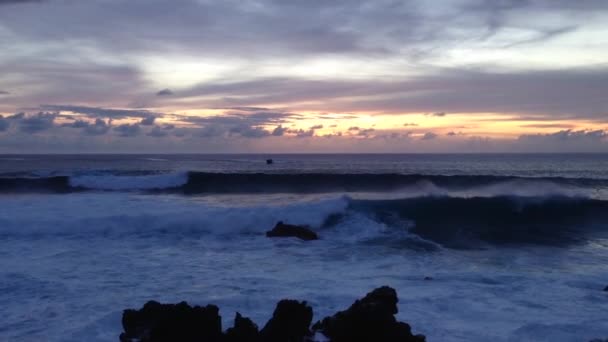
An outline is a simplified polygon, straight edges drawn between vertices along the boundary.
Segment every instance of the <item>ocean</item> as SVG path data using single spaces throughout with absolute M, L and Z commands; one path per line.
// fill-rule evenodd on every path
M 219 305 L 225 328 L 231 325 L 236 310 L 262 325 L 269 319 L 277 301 L 284 298 L 307 300 L 313 307 L 315 321 L 343 309 L 376 287 L 388 285 L 396 289 L 400 298 L 397 318 L 410 324 L 414 333 L 427 335 L 427 341 L 583 341 L 608 337 L 608 268 L 608 154 L 540 154 L 276 155 L 0 155 L 0 341 L 118 341 L 123 308 L 140 308 L 147 300 Z M 278 222 L 310 226 L 321 238 L 314 242 L 289 238 L 267 238 L 264 233 Z

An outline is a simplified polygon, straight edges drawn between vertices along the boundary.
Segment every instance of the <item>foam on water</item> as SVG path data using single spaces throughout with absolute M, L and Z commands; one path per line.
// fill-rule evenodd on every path
M 165 189 L 178 187 L 187 183 L 188 179 L 188 172 L 177 172 L 175 173 L 149 175 L 142 175 L 132 176 L 107 174 L 103 175 L 91 175 L 71 176 L 68 183 L 73 187 L 81 187 L 86 189 L 103 190 L 142 190 Z
M 262 325 L 269 317 L 277 301 L 283 298 L 308 300 L 315 309 L 315 320 L 343 309 L 374 287 L 387 284 L 396 288 L 400 297 L 398 318 L 409 322 L 416 333 L 426 334 L 429 341 L 577 341 L 606 336 L 607 330 L 605 293 L 601 291 L 608 277 L 607 239 L 568 248 L 540 247 L 495 248 L 483 250 L 450 250 L 410 233 L 411 224 L 396 215 L 379 217 L 351 208 L 354 199 L 334 196 L 296 201 L 288 196 L 277 196 L 263 204 L 236 205 L 225 198 L 109 193 L 83 193 L 66 195 L 23 195 L 0 198 L 0 289 L 0 336 L 2 340 L 91 341 L 117 340 L 122 309 L 140 306 L 149 299 L 171 302 L 186 300 L 194 304 L 214 303 L 220 306 L 226 328 L 237 310 Z M 310 225 L 321 234 L 321 240 L 310 242 L 287 239 L 268 239 L 262 234 L 278 220 Z

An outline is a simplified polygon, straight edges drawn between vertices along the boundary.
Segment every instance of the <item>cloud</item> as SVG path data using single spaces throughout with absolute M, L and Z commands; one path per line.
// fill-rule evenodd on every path
M 403 126 L 405 127 L 409 127 L 409 126 L 413 127 L 415 126 L 419 126 L 418 124 L 414 123 L 404 123 Z
M 147 136 L 156 137 L 165 137 L 169 135 L 169 130 L 165 129 L 167 128 L 162 128 L 158 126 L 154 126 L 152 130 L 146 134 Z
M 442 117 L 446 116 L 446 113 L 444 112 L 436 112 L 432 113 L 426 113 L 425 116 L 429 116 Z
M 6 91 L 4 91 L 0 90 L 0 96 L 5 95 L 10 95 L 10 92 Z
M 323 125 L 312 125 L 308 130 L 300 129 L 292 129 L 286 130 L 286 132 L 293 135 L 297 138 L 306 138 L 315 136 L 315 131 L 323 128 Z
M 29 3 L 42 2 L 46 0 L 0 0 L 0 5 L 18 4 Z
M 173 93 L 170 89 L 166 88 L 168 89 L 164 89 L 156 93 L 157 96 L 168 96 L 173 95 Z
M 123 124 L 113 128 L 113 130 L 119 133 L 119 136 L 124 137 L 134 137 L 139 135 L 141 131 L 140 125 L 138 124 Z
M 529 134 L 521 135 L 518 139 L 521 141 L 535 141 L 539 142 L 543 141 L 558 142 L 582 141 L 593 142 L 599 142 L 605 140 L 608 136 L 608 132 L 604 130 L 582 130 L 576 131 L 568 129 L 569 130 L 562 130 L 554 133 L 546 134 Z
M 273 129 L 273 130 L 271 134 L 274 136 L 283 136 L 288 130 L 288 128 L 283 127 L 280 125 Z
M 7 117 L 7 119 L 11 119 L 16 120 L 21 119 L 25 117 L 25 113 L 23 112 L 18 112 L 20 113 L 16 113 Z
M 109 131 L 110 127 L 104 120 L 97 118 L 93 124 L 91 124 L 87 125 L 83 130 L 84 134 L 92 136 L 103 135 L 107 133 Z
M 375 133 L 375 129 L 371 128 L 367 128 L 369 129 L 362 129 L 358 131 L 357 135 L 360 136 L 365 137 L 369 137 L 374 131 Z
M 29 116 L 20 116 L 19 125 L 19 131 L 30 134 L 38 133 L 49 129 L 54 126 L 54 121 L 58 114 L 56 113 L 40 112 L 36 114 Z
M 9 120 L 5 119 L 1 114 L 0 117 L 0 132 L 2 132 L 7 131 L 10 126 L 10 124 Z
M 280 125 L 291 120 L 299 118 L 299 114 L 280 112 L 273 112 L 262 111 L 250 113 L 231 113 L 220 115 L 201 117 L 180 117 L 181 121 L 198 126 L 194 134 L 199 137 L 220 137 L 239 136 L 247 138 L 261 138 L 273 135 L 277 136 L 291 131 Z M 264 126 L 279 125 L 272 132 L 267 130 Z
M 147 110 L 115 109 L 96 107 L 79 106 L 69 105 L 41 105 L 40 109 L 59 112 L 71 112 L 85 115 L 92 118 L 104 118 L 119 119 L 130 118 L 130 117 L 147 119 L 151 117 L 161 116 L 162 114 L 158 113 L 154 113 Z
M 519 136 L 513 149 L 536 152 L 608 152 L 608 131 L 602 129 L 592 130 L 574 130 L 569 129 L 557 131 L 553 133 L 543 134 L 526 134 Z
M 151 116 L 144 118 L 140 121 L 140 125 L 149 126 L 154 125 L 156 118 L 155 116 Z
M 438 136 L 439 135 L 433 132 L 426 132 L 421 138 L 421 140 L 433 140 L 437 138 Z
M 573 124 L 557 123 L 550 123 L 546 124 L 530 124 L 520 125 L 520 127 L 531 128 L 556 128 L 569 129 L 573 128 Z

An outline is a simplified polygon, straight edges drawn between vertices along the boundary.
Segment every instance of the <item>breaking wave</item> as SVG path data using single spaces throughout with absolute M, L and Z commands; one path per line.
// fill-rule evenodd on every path
M 319 233 L 321 239 L 333 243 L 357 243 L 364 242 L 412 249 L 435 250 L 439 248 L 485 248 L 489 246 L 521 244 L 564 245 L 583 243 L 593 236 L 608 233 L 608 201 L 576 197 L 553 196 L 531 197 L 512 196 L 472 197 L 429 196 L 395 199 L 355 199 L 343 196 L 284 204 L 278 202 L 260 205 L 225 206 L 174 195 L 169 199 L 160 199 L 155 196 L 129 196 L 111 192 L 103 194 L 84 193 L 73 196 L 54 195 L 52 199 L 48 196 L 17 196 L 5 199 L 3 210 L 12 213 L 0 219 L 0 235 L 81 235 L 90 236 L 135 235 L 164 237 L 173 235 L 197 237 L 202 234 L 212 236 L 218 239 L 243 237 L 250 240 L 252 236 L 265 240 L 264 233 L 278 221 L 308 225 Z M 32 215 L 31 207 L 36 207 L 36 215 Z
M 406 194 L 411 191 L 415 196 L 426 195 L 437 195 L 459 192 L 466 196 L 494 196 L 508 194 L 523 196 L 555 195 L 570 196 L 585 196 L 585 192 L 608 188 L 608 179 L 547 177 L 543 178 L 481 175 L 476 176 L 468 175 L 449 176 L 437 175 L 405 174 L 333 174 L 329 173 L 305 174 L 231 173 L 179 172 L 169 173 L 139 172 L 132 174 L 104 172 L 68 175 L 0 177 L 0 193 L 31 192 L 61 193 L 83 191 L 158 191 L 188 194 L 243 194 L 266 193 L 304 193 L 377 192 L 397 192 Z

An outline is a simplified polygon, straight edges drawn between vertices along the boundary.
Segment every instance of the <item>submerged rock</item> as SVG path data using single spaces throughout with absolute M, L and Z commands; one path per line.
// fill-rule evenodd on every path
M 389 287 L 385 286 L 376 289 L 366 295 L 363 299 L 355 301 L 347 310 L 339 312 L 316 323 L 313 327 L 313 331 L 318 331 L 334 342 L 366 342 L 371 341 L 398 342 L 425 342 L 425 337 L 421 335 L 412 335 L 410 326 L 406 323 L 398 322 L 394 316 L 398 311 L 397 304 L 398 300 L 396 291 Z
M 318 239 L 318 235 L 307 226 L 294 225 L 286 224 L 281 221 L 279 221 L 272 230 L 266 232 L 266 237 L 296 237 L 306 241 Z

